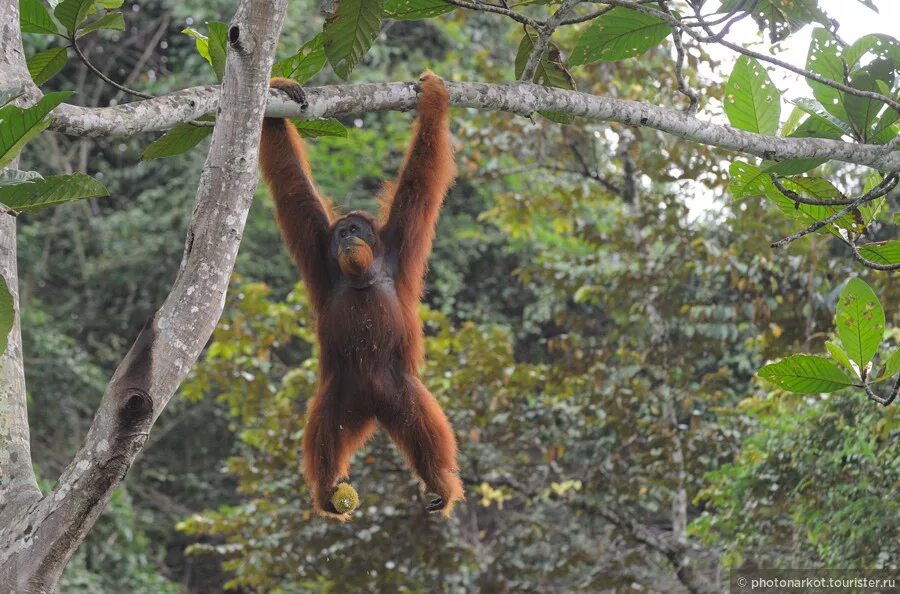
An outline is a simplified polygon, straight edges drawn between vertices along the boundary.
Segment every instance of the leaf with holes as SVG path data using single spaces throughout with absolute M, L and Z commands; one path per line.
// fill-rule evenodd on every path
M 35 84 L 39 86 L 43 84 L 57 74 L 66 64 L 68 60 L 67 47 L 63 46 L 53 48 L 37 54 L 27 60 L 27 66 L 30 74 Z
M 38 172 L 12 169 L 4 169 L 0 171 L 0 186 L 14 185 L 44 179 Z
M 877 297 L 869 285 L 860 279 L 854 278 L 849 281 L 842 292 L 836 309 L 835 320 L 837 333 L 848 356 L 862 368 L 872 359 L 882 339 L 885 325 L 885 314 Z
M 749 2 L 745 0 L 723 0 L 718 12 L 723 13 L 741 9 L 746 9 L 752 6 L 751 16 L 755 20 L 761 31 L 768 29 L 771 43 L 775 43 L 784 39 L 807 24 L 814 22 L 825 24 L 829 22 L 827 16 L 818 6 L 817 0 L 759 0 L 755 2 Z
M 576 43 L 568 62 L 569 67 L 600 61 L 617 61 L 638 56 L 661 43 L 671 32 L 670 26 L 659 18 L 622 7 L 618 7 L 593 20 L 589 28 L 585 30 Z
M 770 79 L 766 71 L 757 60 L 742 55 L 737 61 L 725 86 L 723 102 L 725 112 L 732 126 L 740 129 L 767 135 L 774 134 L 778 126 L 780 115 L 780 94 Z
M 145 161 L 174 156 L 187 152 L 199 144 L 202 140 L 211 135 L 213 128 L 196 126 L 189 124 L 180 124 L 168 131 L 148 146 L 141 156 L 141 160 Z M 205 116 L 199 119 L 203 121 L 212 121 L 212 116 Z
M 34 33 L 48 35 L 60 35 L 57 26 L 53 21 L 48 12 L 40 0 L 20 0 L 19 4 L 20 14 L 20 27 L 22 32 L 27 33 Z
M 60 103 L 74 94 L 72 91 L 46 93 L 38 103 L 29 108 L 23 108 L 10 104 L 0 108 L 0 168 L 6 166 L 19 152 L 26 143 L 50 124 L 44 117 L 49 113 Z
M 818 356 L 801 354 L 788 357 L 778 362 L 767 365 L 759 370 L 758 376 L 790 392 L 808 394 L 832 392 L 854 385 L 855 381 L 831 360 Z
M 320 33 L 311 40 L 304 44 L 296 54 L 275 64 L 272 71 L 273 76 L 293 79 L 302 84 L 306 82 L 322 70 L 327 62 L 327 58 L 324 48 L 324 35 Z
M 70 35 L 75 32 L 89 15 L 96 13 L 95 0 L 64 0 L 54 9 L 54 15 Z
M 324 136 L 341 137 L 348 137 L 348 131 L 339 121 L 333 118 L 326 119 L 306 120 L 299 120 L 294 122 L 295 127 L 302 136 L 315 138 Z
M 326 55 L 336 74 L 344 80 L 350 73 L 365 55 L 380 32 L 382 15 L 382 2 L 369 0 L 336 0 L 334 10 L 326 19 L 324 27 L 324 44 Z
M 5 278 L 0 274 L 0 357 L 4 354 L 8 345 L 8 337 L 13 325 L 15 318 L 15 313 L 12 295 L 9 289 Z
M 106 30 L 125 31 L 125 23 L 123 14 L 120 12 L 111 12 L 85 26 L 79 30 L 77 37 L 80 38 L 89 33 L 98 30 Z
M 809 48 L 806 69 L 827 79 L 841 83 L 844 79 L 844 71 L 843 62 L 839 55 L 839 46 L 828 31 L 822 28 L 817 28 L 813 30 Z M 844 102 L 845 98 L 844 93 L 825 84 L 810 79 L 806 79 L 815 97 L 824 109 L 841 121 L 846 122 L 847 118 Z
M 457 7 L 442 0 L 386 0 L 384 4 L 384 17 L 397 20 L 415 20 L 431 18 L 437 16 L 450 12 Z
M 53 206 L 77 200 L 106 196 L 108 192 L 102 184 L 92 177 L 82 173 L 70 174 L 72 175 L 48 176 L 42 180 L 13 186 L 6 186 L 0 187 L 0 203 L 19 213 L 27 213 L 39 211 Z

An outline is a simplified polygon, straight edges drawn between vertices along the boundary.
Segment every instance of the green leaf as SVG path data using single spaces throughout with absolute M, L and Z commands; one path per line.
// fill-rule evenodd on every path
M 212 133 L 214 127 L 204 127 L 187 124 L 180 124 L 168 131 L 148 146 L 140 157 L 144 161 L 179 155 L 189 151 Z M 201 121 L 212 121 L 212 116 L 204 116 Z
M 415 20 L 431 18 L 437 16 L 450 12 L 457 7 L 442 0 L 386 0 L 384 3 L 384 17 L 397 20 Z
M 276 63 L 273 67 L 273 76 L 290 78 L 302 84 L 306 82 L 321 71 L 327 62 L 327 58 L 324 48 L 324 35 L 320 33 L 301 47 L 295 55 Z
M 770 42 L 775 43 L 784 39 L 804 26 L 812 22 L 828 23 L 827 15 L 818 7 L 817 0 L 760 0 L 756 2 L 749 2 L 742 0 L 723 0 L 718 12 L 730 12 L 742 7 L 745 13 L 749 5 L 753 7 L 751 16 L 757 23 L 761 30 L 769 29 Z
M 124 4 L 124 0 L 96 0 L 96 3 L 107 10 L 111 10 L 119 8 Z
M 898 348 L 887 358 L 878 373 L 875 381 L 878 382 L 885 381 L 891 378 L 899 372 L 900 372 L 900 348 Z
M 874 99 L 852 95 L 847 95 L 844 99 L 844 105 L 848 120 L 855 128 L 863 142 L 869 142 L 873 132 L 872 127 L 878 115 L 885 106 L 884 102 Z M 889 88 L 894 82 L 894 68 L 890 60 L 878 59 L 853 74 L 849 86 L 865 91 L 880 92 L 878 81 L 883 81 Z
M 370 0 L 335 0 L 335 11 L 326 18 L 324 29 L 324 44 L 326 55 L 336 74 L 344 80 L 368 51 L 381 29 L 382 9 L 382 2 Z
M 24 145 L 50 124 L 43 118 L 60 103 L 75 94 L 71 91 L 46 93 L 37 104 L 29 108 L 22 108 L 10 104 L 0 109 L 0 168 L 6 166 L 19 152 Z
M 671 32 L 670 26 L 656 17 L 625 8 L 618 7 L 593 20 L 590 26 L 579 38 L 568 62 L 569 66 L 583 65 L 601 60 L 606 61 L 615 61 L 639 56 L 662 42 Z
M 4 277 L 0 274 L 0 356 L 5 353 L 8 343 L 8 337 L 13 325 L 15 318 L 15 313 L 12 295 Z
M 53 206 L 77 200 L 105 196 L 109 195 L 107 189 L 98 181 L 92 177 L 82 173 L 70 174 L 72 175 L 48 176 L 42 180 L 13 186 L 6 186 L 0 187 L 0 203 L 19 213 L 35 212 Z
M 209 46 L 208 37 L 197 30 L 189 27 L 182 30 L 181 32 L 195 39 L 196 48 L 199 54 L 211 65 L 213 64 L 209 52 Z
M 766 196 L 773 190 L 775 190 L 768 173 L 764 173 L 761 169 L 746 163 L 739 161 L 735 161 L 731 163 L 729 170 L 729 179 L 728 183 L 729 191 L 734 199 L 741 199 L 747 197 L 762 196 Z
M 844 73 L 843 62 L 839 56 L 839 46 L 828 31 L 822 28 L 813 29 L 807 60 L 806 69 L 832 81 L 840 82 L 844 81 Z M 825 110 L 840 120 L 846 122 L 847 117 L 844 105 L 845 94 L 832 87 L 807 78 L 807 82 L 812 89 L 814 96 Z
M 854 132 L 853 128 L 844 121 L 836 117 L 824 109 L 818 101 L 810 99 L 799 98 L 789 101 L 810 115 L 814 115 L 821 119 L 826 121 L 846 135 L 853 136 Z M 822 127 L 825 125 L 818 122 L 817 127 Z
M 895 265 L 900 264 L 900 240 L 888 240 L 888 241 L 869 243 L 859 247 L 859 251 L 861 256 L 873 262 L 884 265 Z
M 30 74 L 35 84 L 39 86 L 45 83 L 59 72 L 66 64 L 68 60 L 67 46 L 60 46 L 38 53 L 27 60 L 27 66 Z
M 788 357 L 780 361 L 765 366 L 757 372 L 759 376 L 788 391 L 796 393 L 811 394 L 836 391 L 854 385 L 854 380 L 832 361 L 819 356 L 799 354 Z
M 58 28 L 51 18 L 49 13 L 40 0 L 20 0 L 19 4 L 20 14 L 20 27 L 22 32 L 27 33 L 33 33 L 49 35 L 59 35 Z
M 120 12 L 111 12 L 96 20 L 90 23 L 80 30 L 77 36 L 80 38 L 89 33 L 100 29 L 120 31 L 125 31 L 125 23 L 123 14 Z
M 868 53 L 872 53 L 877 58 L 885 58 L 889 59 L 900 60 L 900 43 L 894 38 L 889 35 L 878 33 L 863 36 L 844 50 L 842 56 L 848 67 L 852 71 L 860 61 L 862 57 Z
M 575 90 L 575 81 L 563 64 L 559 48 L 554 44 L 550 43 L 538 63 L 532 82 L 545 86 Z M 515 61 L 515 78 L 520 79 L 522 74 L 534 47 L 535 36 L 527 33 L 520 43 Z M 574 121 L 574 116 L 553 111 L 545 110 L 538 113 L 557 123 L 568 124 Z
M 885 315 L 879 300 L 868 284 L 857 278 L 850 280 L 842 291 L 837 307 L 835 317 L 836 330 L 849 357 L 863 369 L 874 355 L 882 339 L 885 325 Z
M 339 121 L 333 118 L 309 120 L 300 120 L 294 121 L 294 125 L 300 134 L 305 137 L 312 137 L 312 138 L 325 136 L 342 137 L 348 137 L 348 131 Z
M 0 170 L 0 186 L 14 185 L 44 179 L 38 172 L 32 171 L 27 171 L 12 169 Z
M 227 40 L 228 24 L 223 22 L 213 21 L 208 23 L 209 36 L 208 37 L 208 43 L 209 61 L 216 76 L 218 82 L 222 81 L 224 75 L 227 52 Z
M 95 0 L 64 0 L 54 9 L 54 15 L 63 26 L 69 34 L 74 33 L 87 17 L 96 12 Z
M 769 135 L 774 134 L 778 126 L 780 115 L 780 94 L 770 79 L 766 71 L 757 60 L 742 55 L 735 65 L 725 87 L 723 102 L 725 112 L 732 126 L 744 130 Z
M 854 367 L 845 351 L 837 344 L 831 341 L 826 341 L 825 345 L 832 358 L 841 363 L 849 372 L 855 376 L 858 376 L 858 372 Z

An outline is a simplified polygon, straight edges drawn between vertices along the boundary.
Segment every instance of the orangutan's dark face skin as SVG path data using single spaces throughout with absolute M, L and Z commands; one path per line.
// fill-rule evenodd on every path
M 370 222 L 361 216 L 351 214 L 339 220 L 335 225 L 333 230 L 331 252 L 336 259 L 342 272 L 352 280 L 362 280 L 369 275 L 374 259 L 376 240 L 375 232 Z

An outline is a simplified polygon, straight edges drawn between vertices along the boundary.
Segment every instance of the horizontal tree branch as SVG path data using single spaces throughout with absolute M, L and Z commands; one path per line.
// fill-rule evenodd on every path
M 675 109 L 639 102 L 546 87 L 529 83 L 493 84 L 470 82 L 447 82 L 450 100 L 453 106 L 514 113 L 527 116 L 537 111 L 549 110 L 596 120 L 617 122 L 631 126 L 652 128 L 691 141 L 775 161 L 798 159 L 826 158 L 871 167 L 884 172 L 900 172 L 900 152 L 892 152 L 889 146 L 851 143 L 839 140 L 808 138 L 788 138 L 756 134 L 713 123 Z M 162 131 L 216 110 L 216 86 L 205 86 L 187 89 L 168 95 L 115 107 L 91 108 L 62 105 L 54 113 L 53 128 L 67 134 L 79 136 L 128 136 L 143 132 Z M 304 119 L 388 111 L 406 111 L 414 108 L 417 98 L 417 84 L 410 82 L 392 82 L 314 87 L 306 89 L 309 106 L 306 111 L 277 91 L 271 91 L 267 111 L 268 116 Z

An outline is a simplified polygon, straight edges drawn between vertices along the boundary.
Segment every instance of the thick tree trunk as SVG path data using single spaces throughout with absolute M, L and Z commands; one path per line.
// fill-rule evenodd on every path
M 142 448 L 152 426 L 196 360 L 219 319 L 243 229 L 257 182 L 257 154 L 261 121 L 265 108 L 267 82 L 287 0 L 243 0 L 229 28 L 229 49 L 224 79 L 218 101 L 219 113 L 207 161 L 201 177 L 179 276 L 164 304 L 146 326 L 110 381 L 84 444 L 48 496 L 11 499 L 2 503 L 0 530 L 0 592 L 35 593 L 52 592 L 68 560 L 85 537 Z M 18 51 L 3 49 L 0 56 L 15 57 L 2 66 L 22 68 L 16 0 L 0 0 L 0 28 L 8 45 L 17 45 Z M 21 408 L 24 412 L 24 389 L 16 389 L 17 399 L 21 391 Z M 30 469 L 30 456 L 25 459 L 17 461 Z M 15 240 L 13 235 L 4 234 L 4 243 Z M 0 441 L 0 451 L 12 451 Z M 0 79 L 5 81 L 7 74 L 0 70 Z M 16 419 L 10 427 L 21 426 Z

